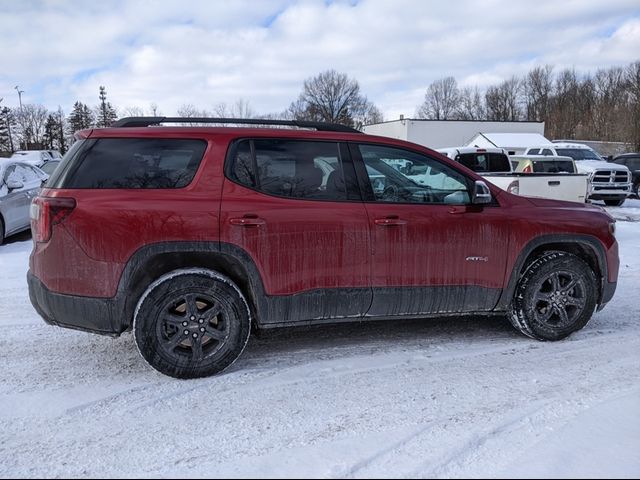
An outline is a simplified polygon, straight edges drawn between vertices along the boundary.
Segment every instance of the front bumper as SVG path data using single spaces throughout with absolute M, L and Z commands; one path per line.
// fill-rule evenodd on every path
M 122 324 L 121 319 L 123 308 L 115 298 L 97 298 L 68 295 L 52 292 L 44 286 L 42 282 L 29 271 L 27 275 L 30 300 L 37 312 L 47 324 L 111 336 L 118 336 L 127 329 Z
M 602 294 L 597 310 L 599 311 L 603 309 L 606 305 L 613 297 L 615 293 L 617 285 L 617 282 L 611 282 L 605 281 L 603 285 Z
M 631 194 L 631 183 L 624 184 L 616 183 L 592 183 L 589 188 L 588 193 L 588 198 L 594 200 L 619 199 L 625 198 Z

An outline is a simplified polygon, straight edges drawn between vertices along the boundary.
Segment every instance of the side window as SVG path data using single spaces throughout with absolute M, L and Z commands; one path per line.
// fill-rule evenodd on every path
M 488 171 L 493 172 L 508 172 L 512 170 L 508 156 L 504 154 L 498 153 L 489 153 L 489 167 Z
M 455 157 L 455 161 L 459 162 L 466 167 L 476 172 L 485 172 L 489 171 L 488 154 L 484 153 L 467 153 L 465 154 L 460 154 Z
M 533 149 L 529 149 L 528 154 L 531 155 L 536 155 L 540 154 L 540 149 L 535 148 Z
M 43 179 L 39 173 L 32 167 L 28 166 L 29 167 L 24 167 L 25 173 L 24 171 L 25 179 L 25 185 L 27 185 L 31 188 L 35 186 L 39 186 Z
M 64 171 L 56 179 L 54 188 L 139 189 L 181 188 L 187 186 L 193 178 L 203 157 L 207 144 L 204 140 L 182 139 L 100 138 L 79 159 L 77 170 L 70 172 Z
M 15 180 L 20 182 L 26 185 L 28 182 L 28 172 L 27 167 L 20 165 L 15 165 L 13 172 L 11 173 L 9 177 L 11 180 Z
M 243 185 L 269 195 L 314 200 L 347 200 L 347 195 L 338 143 L 332 142 L 325 142 L 273 139 L 242 140 L 236 147 L 229 172 L 232 179 Z
M 432 158 L 419 154 L 401 149 L 372 145 L 360 145 L 359 149 L 367 170 L 369 180 L 375 196 L 376 201 L 397 203 L 444 204 L 465 204 L 470 203 L 469 189 L 468 185 L 470 180 L 458 171 Z
M 15 180 L 22 181 L 20 177 L 19 178 L 15 172 L 16 166 L 17 165 L 11 165 L 5 170 L 3 179 L 5 184 L 11 180 Z
M 553 156 L 553 152 L 549 149 L 543 149 L 542 151 L 542 155 L 549 156 Z

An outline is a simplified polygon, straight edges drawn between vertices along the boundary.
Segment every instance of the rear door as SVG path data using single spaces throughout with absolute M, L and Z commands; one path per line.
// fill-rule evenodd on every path
M 366 211 L 359 195 L 354 171 L 346 146 L 337 142 L 284 139 L 256 139 L 240 139 L 231 146 L 226 165 L 220 220 L 222 248 L 239 249 L 250 256 L 262 279 L 265 295 L 261 297 L 261 322 L 282 324 L 300 321 L 316 321 L 344 317 L 357 317 L 365 314 L 371 304 L 369 223 Z
M 400 148 L 366 144 L 353 144 L 351 148 L 357 173 L 363 189 L 372 237 L 372 274 L 373 302 L 368 316 L 414 315 L 474 311 L 489 311 L 496 306 L 504 281 L 509 227 L 505 223 L 498 204 L 480 206 L 470 205 L 470 193 L 473 180 L 449 166 L 431 157 Z M 392 167 L 404 159 L 413 165 L 408 173 Z

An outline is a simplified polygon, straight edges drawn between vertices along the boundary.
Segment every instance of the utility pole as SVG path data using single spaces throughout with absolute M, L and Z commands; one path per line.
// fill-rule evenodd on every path
M 19 89 L 19 86 L 18 86 L 13 87 L 17 90 L 19 97 L 20 114 L 21 118 L 21 125 L 24 118 L 23 108 L 22 105 L 21 96 L 24 91 Z M 24 147 L 26 151 L 28 148 L 28 138 L 24 138 Z M 21 126 L 24 128 L 24 125 Z M 24 131 L 23 134 L 24 136 Z

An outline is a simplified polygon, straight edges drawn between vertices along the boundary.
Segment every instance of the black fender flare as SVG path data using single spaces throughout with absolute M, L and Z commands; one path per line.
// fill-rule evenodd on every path
M 526 261 L 534 251 L 546 245 L 571 244 L 577 244 L 582 247 L 586 247 L 593 251 L 600 271 L 600 280 L 598 304 L 601 303 L 603 292 L 604 283 L 608 278 L 608 268 L 606 254 L 604 245 L 595 237 L 588 235 L 564 234 L 550 234 L 536 237 L 528 242 L 520 252 L 512 268 L 507 285 L 504 289 L 495 310 L 506 311 L 510 304 L 522 271 Z M 599 272 L 594 272 L 597 276 Z

